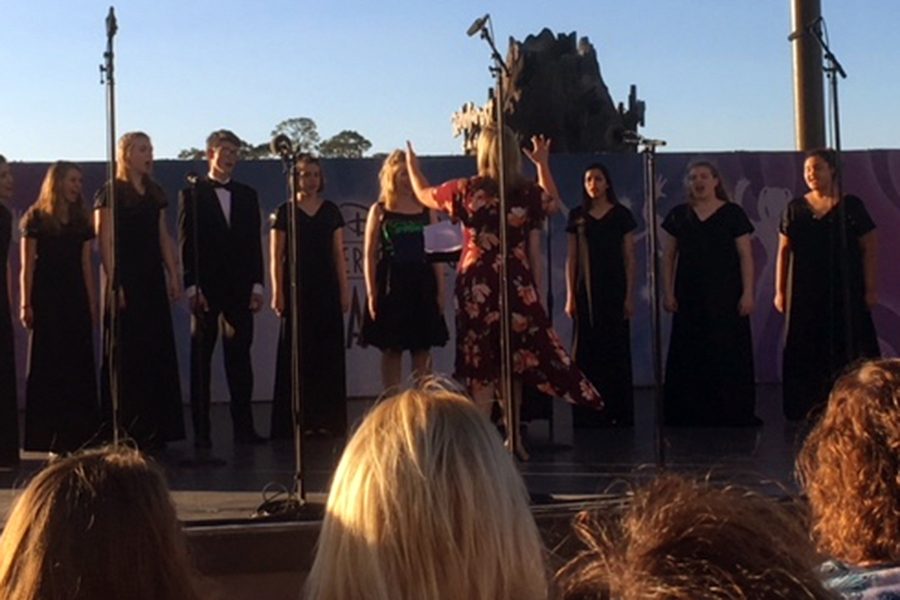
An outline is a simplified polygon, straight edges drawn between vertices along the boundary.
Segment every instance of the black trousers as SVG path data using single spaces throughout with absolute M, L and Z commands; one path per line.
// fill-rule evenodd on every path
M 249 298 L 242 304 L 233 303 L 226 306 L 210 305 L 209 310 L 200 316 L 192 315 L 191 368 L 191 400 L 192 420 L 195 439 L 210 439 L 210 376 L 212 355 L 221 329 L 226 377 L 230 395 L 230 409 L 235 436 L 254 431 L 251 403 L 253 384 L 253 375 L 250 352 L 253 335 L 253 315 L 248 306 Z

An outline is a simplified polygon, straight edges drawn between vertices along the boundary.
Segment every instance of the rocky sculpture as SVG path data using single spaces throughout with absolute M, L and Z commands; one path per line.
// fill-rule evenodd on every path
M 552 138 L 554 152 L 634 152 L 634 146 L 621 144 L 621 131 L 634 131 L 644 123 L 645 103 L 637 98 L 636 86 L 631 85 L 627 110 L 621 102 L 616 106 L 601 75 L 595 49 L 586 36 L 576 41 L 576 33 L 555 35 L 547 28 L 536 36 L 530 35 L 521 43 L 510 37 L 507 59 L 510 74 L 504 78 L 506 123 L 524 139 L 540 132 Z M 484 107 L 478 108 L 470 102 L 453 115 L 454 136 L 463 135 L 463 148 L 467 155 L 473 153 L 478 133 L 493 113 L 492 99 Z

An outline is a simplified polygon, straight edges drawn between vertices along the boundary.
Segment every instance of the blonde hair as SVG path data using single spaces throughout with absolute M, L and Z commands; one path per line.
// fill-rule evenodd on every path
M 556 574 L 562 600 L 595 600 L 613 598 L 621 600 L 761 600 L 832 599 L 837 597 L 824 588 L 814 572 L 818 560 L 799 512 L 753 492 L 734 487 L 718 489 L 705 482 L 696 482 L 672 475 L 660 477 L 637 491 L 622 518 L 601 524 L 591 513 L 581 513 L 576 520 L 575 533 L 587 548 Z
M 132 148 L 137 141 L 142 139 L 150 142 L 150 136 L 140 130 L 123 134 L 118 141 L 116 152 L 116 178 L 125 181 L 130 181 L 130 169 L 128 161 Z
M 131 600 L 189 600 L 197 598 L 192 582 L 185 542 L 163 477 L 158 469 L 133 449 L 111 447 L 86 451 L 53 462 L 35 476 L 15 502 L 0 539 L 0 596 L 6 600 L 72 600 L 84 598 L 127 598 Z
M 872 562 L 900 563 L 900 359 L 886 359 L 867 362 L 838 379 L 830 395 L 826 410 L 807 438 L 797 460 L 798 477 L 808 496 L 813 518 L 813 533 L 820 550 L 840 560 L 856 565 Z
M 499 185 L 501 168 L 500 153 L 500 137 L 499 130 L 495 124 L 489 124 L 482 129 L 478 137 L 476 159 L 478 174 L 491 179 Z M 507 190 L 513 190 L 525 184 L 526 180 L 521 172 L 521 151 L 517 137 L 509 127 L 504 127 L 503 133 L 505 186 Z
M 542 546 L 528 503 L 524 484 L 496 431 L 468 398 L 433 379 L 380 403 L 371 411 L 349 443 L 335 473 L 315 559 L 307 581 L 306 597 L 315 600 L 544 600 L 548 591 Z
M 69 172 L 73 170 L 81 172 L 81 168 L 75 163 L 64 161 L 57 161 L 50 166 L 43 180 L 37 200 L 29 209 L 23 219 L 23 223 L 29 222 L 38 215 L 47 223 L 52 230 L 58 230 L 64 222 L 87 226 L 90 222 L 89 216 L 84 204 L 83 196 L 79 196 L 75 203 L 68 203 L 63 196 L 63 183 Z
M 391 209 L 395 206 L 397 198 L 397 187 L 396 178 L 399 173 L 407 168 L 406 163 L 406 155 L 404 151 L 400 150 L 393 150 L 385 160 L 379 172 L 380 191 L 379 196 L 379 202 L 383 203 L 387 209 Z

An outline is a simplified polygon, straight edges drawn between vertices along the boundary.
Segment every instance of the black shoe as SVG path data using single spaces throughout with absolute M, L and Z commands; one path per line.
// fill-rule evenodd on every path
M 266 442 L 268 440 L 251 429 L 246 431 L 235 432 L 234 437 L 235 443 L 241 444 L 258 445 Z
M 197 436 L 194 440 L 194 449 L 212 449 L 212 444 L 211 439 L 207 436 Z

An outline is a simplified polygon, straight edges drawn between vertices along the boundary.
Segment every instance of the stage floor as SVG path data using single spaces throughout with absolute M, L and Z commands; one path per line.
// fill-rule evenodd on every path
M 547 421 L 534 421 L 529 427 L 526 443 L 532 459 L 520 465 L 529 490 L 537 501 L 623 493 L 630 483 L 654 476 L 655 449 L 653 391 L 644 389 L 635 390 L 635 428 L 575 429 L 572 447 L 550 444 Z M 217 404 L 213 410 L 213 456 L 222 460 L 220 465 L 195 463 L 191 440 L 171 444 L 156 457 L 165 468 L 181 520 L 189 522 L 243 519 L 250 517 L 263 500 L 263 489 L 290 488 L 293 476 L 294 452 L 292 441 L 269 442 L 258 446 L 235 445 L 231 439 L 231 425 L 227 405 Z M 776 495 L 794 489 L 793 462 L 805 429 L 785 421 L 781 413 L 780 386 L 762 385 L 758 387 L 757 413 L 765 423 L 760 428 L 665 428 L 664 446 L 667 469 L 745 485 Z M 310 500 L 323 501 L 344 440 L 311 440 L 306 446 L 307 460 L 306 487 Z M 18 469 L 0 470 L 0 513 L 4 517 L 14 493 L 46 459 L 46 455 L 26 452 Z M 257 427 L 262 433 L 268 430 L 270 404 L 258 403 L 254 407 Z M 353 399 L 348 406 L 351 422 L 359 419 L 371 402 Z

